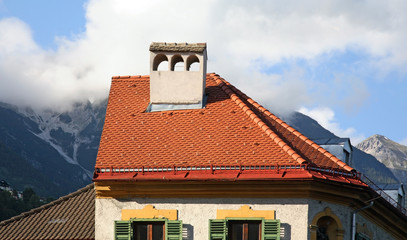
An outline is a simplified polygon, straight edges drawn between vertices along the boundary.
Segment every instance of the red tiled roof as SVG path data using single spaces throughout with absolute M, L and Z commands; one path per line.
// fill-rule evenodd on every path
M 109 98 L 105 122 L 95 168 L 99 171 L 111 171 L 128 172 L 128 169 L 147 167 L 151 168 L 181 166 L 225 166 L 256 165 L 269 166 L 306 164 L 312 166 L 337 169 L 346 172 L 353 172 L 354 170 L 324 149 L 310 140 L 264 108 L 216 74 L 207 74 L 206 86 L 207 102 L 205 109 L 181 110 L 154 112 L 146 112 L 149 102 L 149 76 L 129 76 L 113 77 Z
M 94 206 L 95 198 L 94 184 L 90 184 L 82 189 L 40 207 L 21 214 L 10 219 L 0 222 L 0 239 L 22 239 L 26 240 L 35 239 L 81 239 L 83 240 L 94 239 L 95 229 L 94 231 L 95 205 Z

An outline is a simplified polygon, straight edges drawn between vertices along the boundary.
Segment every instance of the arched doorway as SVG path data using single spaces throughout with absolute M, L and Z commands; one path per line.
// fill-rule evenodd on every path
M 336 239 L 337 229 L 338 229 L 338 225 L 334 219 L 332 217 L 328 216 L 323 216 L 325 217 L 321 217 L 317 222 L 317 240 L 329 240 Z
M 311 228 L 311 240 L 343 240 L 344 232 L 341 221 L 336 215 L 332 213 L 330 208 L 325 208 L 323 211 L 315 215 L 312 221 Z

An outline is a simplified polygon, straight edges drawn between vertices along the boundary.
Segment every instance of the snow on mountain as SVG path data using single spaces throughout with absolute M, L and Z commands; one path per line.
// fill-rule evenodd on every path
M 77 103 L 72 110 L 67 112 L 59 113 L 55 111 L 47 110 L 36 112 L 26 108 L 17 111 L 24 116 L 29 118 L 38 124 L 41 133 L 32 133 L 50 144 L 68 163 L 80 166 L 86 173 L 89 178 L 92 178 L 93 169 L 79 161 L 81 152 L 79 150 L 81 147 L 90 148 L 97 151 L 97 146 L 90 146 L 97 140 L 97 145 L 99 140 L 103 124 L 104 114 L 103 110 L 106 102 L 103 102 L 98 105 L 93 105 L 88 102 L 86 103 Z M 83 134 L 84 130 L 89 128 L 94 129 L 88 134 Z M 97 112 L 102 111 L 103 113 Z
M 82 136 L 81 131 L 87 127 L 96 117 L 89 104 L 77 104 L 75 108 L 70 112 L 60 113 L 48 110 L 48 111 L 35 112 L 29 109 L 19 109 L 19 113 L 29 118 L 38 124 L 41 133 L 36 133 L 32 132 L 33 134 L 50 144 L 68 163 L 78 165 L 85 171 L 87 176 L 83 176 L 91 179 L 92 173 L 91 169 L 87 169 L 78 162 L 78 150 L 81 145 L 86 145 L 91 143 L 91 136 Z
M 6 172 L 7 182 L 13 182 L 22 187 L 31 187 L 44 195 L 62 195 L 90 183 L 92 176 L 104 120 L 107 101 L 94 104 L 88 103 L 77 104 L 70 110 L 62 113 L 50 110 L 42 111 L 37 111 L 27 108 L 21 108 L 0 102 L 0 144 L 4 147 L 2 153 L 6 152 L 6 156 L 0 160 L 0 172 Z M 11 159 L 17 158 L 28 171 L 42 173 L 44 177 L 37 181 L 17 168 L 9 168 Z M 26 177 L 25 181 L 16 183 Z

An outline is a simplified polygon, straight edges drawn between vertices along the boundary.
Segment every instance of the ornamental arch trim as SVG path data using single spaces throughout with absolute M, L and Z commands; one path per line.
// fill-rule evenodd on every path
M 313 219 L 310 226 L 311 240 L 317 240 L 317 236 L 319 231 L 320 231 L 322 226 L 320 225 L 327 225 L 326 229 L 326 234 L 332 237 L 328 238 L 330 239 L 339 240 L 343 240 L 344 238 L 344 231 L 342 223 L 340 219 L 333 213 L 329 207 L 327 207 L 322 211 L 316 214 Z
M 166 55 L 164 54 L 159 54 L 155 56 L 153 62 L 153 71 L 157 71 L 160 64 L 164 62 L 168 62 L 168 59 Z M 168 72 L 168 65 L 166 69 Z

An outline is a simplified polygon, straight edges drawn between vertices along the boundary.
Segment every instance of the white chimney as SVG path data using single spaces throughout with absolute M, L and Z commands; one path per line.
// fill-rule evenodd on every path
M 158 111 L 180 109 L 192 109 L 203 108 L 205 103 L 206 69 L 207 56 L 206 51 L 206 43 L 163 43 L 153 42 L 150 46 L 150 102 L 149 111 Z

